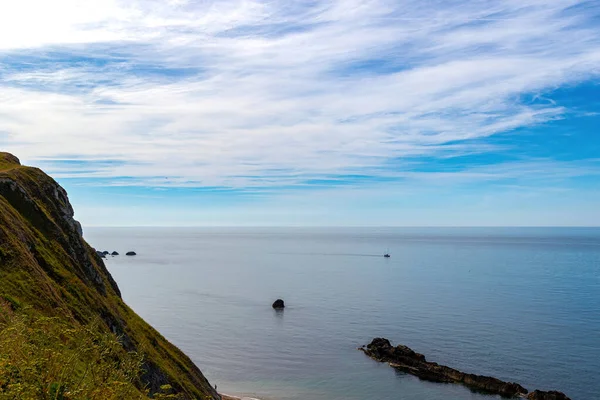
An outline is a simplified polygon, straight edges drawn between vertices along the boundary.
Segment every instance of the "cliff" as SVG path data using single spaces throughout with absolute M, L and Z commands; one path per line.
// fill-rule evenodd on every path
M 41 341 L 45 348 L 60 349 L 50 354 L 64 354 L 70 331 L 91 326 L 102 335 L 117 337 L 121 348 L 113 352 L 108 360 L 114 371 L 125 367 L 130 354 L 140 354 L 140 375 L 130 381 L 138 389 L 128 397 L 137 398 L 168 390 L 168 395 L 188 399 L 218 399 L 218 395 L 192 361 L 131 310 L 122 300 L 119 289 L 103 262 L 83 238 L 80 224 L 74 218 L 74 213 L 65 191 L 60 185 L 39 169 L 22 166 L 17 158 L 7 153 L 0 153 L 0 316 L 13 320 L 16 313 L 25 315 L 25 327 L 43 319 L 42 332 L 51 332 L 57 326 L 65 327 L 67 334 L 62 331 L 54 337 L 49 336 Z M 8 359 L 4 348 L 0 348 L 0 366 L 6 369 L 0 368 L 0 397 L 5 389 L 19 385 L 25 372 L 7 368 Z M 89 372 L 78 367 L 72 373 L 81 375 L 82 382 L 89 379 Z M 62 382 L 40 390 L 54 393 L 61 389 Z M 4 332 L 0 324 L 0 338 L 5 338 Z M 10 376 L 1 376 L 2 371 L 10 371 Z M 68 398 L 53 395 L 46 398 Z

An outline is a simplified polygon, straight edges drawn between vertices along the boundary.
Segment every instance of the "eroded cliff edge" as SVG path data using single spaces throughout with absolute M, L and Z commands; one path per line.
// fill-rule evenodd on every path
M 59 184 L 39 169 L 22 166 L 16 156 L 0 152 L 0 298 L 26 305 L 40 315 L 57 317 L 70 323 L 84 325 L 100 319 L 101 328 L 120 337 L 125 350 L 138 352 L 144 355 L 143 372 L 140 383 L 154 393 L 163 385 L 167 384 L 187 399 L 219 399 L 218 395 L 194 363 L 185 355 L 137 315 L 122 301 L 119 289 L 102 261 L 83 238 L 80 224 L 74 218 L 74 213 L 66 192 Z

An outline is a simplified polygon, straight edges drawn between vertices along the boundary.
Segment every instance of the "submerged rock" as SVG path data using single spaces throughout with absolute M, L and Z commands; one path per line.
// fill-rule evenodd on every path
M 399 345 L 395 347 L 385 338 L 375 338 L 370 344 L 359 349 L 375 360 L 389 363 L 393 368 L 416 376 L 423 380 L 446 383 L 459 383 L 477 390 L 507 397 L 525 397 L 529 391 L 517 383 L 503 381 L 493 377 L 465 373 L 449 367 L 432 362 L 428 362 L 423 354 L 416 353 L 407 346 Z M 526 399 L 533 400 L 569 400 L 564 394 L 557 392 L 543 392 L 537 391 L 530 394 Z M 565 397 L 542 397 L 545 396 L 554 396 L 554 393 Z
M 116 251 L 114 251 L 110 254 L 113 256 L 117 256 L 120 254 Z
M 273 303 L 272 307 L 275 309 L 281 309 L 285 308 L 285 305 L 283 300 L 282 299 L 278 299 Z
M 129 256 L 133 256 L 138 255 L 133 251 L 129 251 L 131 252 L 127 252 L 126 255 Z
M 528 395 L 526 399 L 533 400 L 570 400 L 564 393 L 556 391 L 545 391 L 535 390 Z

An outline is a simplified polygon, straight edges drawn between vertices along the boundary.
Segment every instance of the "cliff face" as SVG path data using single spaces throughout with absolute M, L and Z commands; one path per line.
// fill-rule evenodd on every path
M 125 351 L 135 351 L 144 355 L 142 382 L 153 393 L 159 390 L 161 385 L 169 384 L 186 399 L 218 399 L 218 395 L 192 361 L 138 316 L 122 301 L 119 289 L 102 261 L 83 238 L 80 224 L 74 218 L 74 213 L 64 189 L 39 169 L 21 166 L 17 158 L 7 153 L 0 153 L 0 299 L 11 304 L 29 305 L 34 312 L 46 316 L 57 317 L 70 323 L 84 325 L 100 319 L 100 328 L 120 336 Z

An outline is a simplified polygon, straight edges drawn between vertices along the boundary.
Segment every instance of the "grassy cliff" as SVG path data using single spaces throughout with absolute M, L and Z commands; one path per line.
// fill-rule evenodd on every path
M 45 399 L 90 398 L 143 398 L 149 396 L 175 395 L 187 399 L 217 399 L 218 395 L 192 361 L 137 315 L 122 301 L 118 287 L 102 261 L 84 240 L 79 223 L 73 219 L 74 213 L 64 189 L 39 169 L 21 166 L 17 158 L 7 153 L 0 153 L 0 399 L 7 398 L 11 390 L 21 390 L 19 398 Z M 111 390 L 119 386 L 127 391 L 112 395 Z M 100 394 L 92 395 L 95 384 Z M 110 390 L 102 393 L 104 385 Z M 89 392 L 81 392 L 85 386 Z

